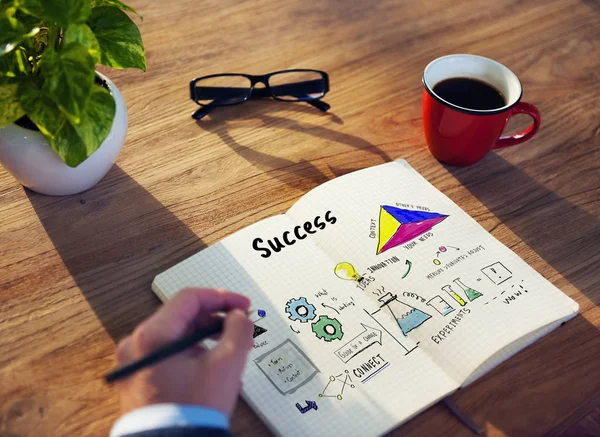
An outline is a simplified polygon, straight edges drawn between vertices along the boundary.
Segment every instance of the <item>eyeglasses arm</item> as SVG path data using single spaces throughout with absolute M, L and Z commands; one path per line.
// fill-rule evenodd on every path
M 324 112 L 328 111 L 330 109 L 330 105 L 325 102 L 321 100 L 306 100 L 306 104 L 307 103 Z
M 214 108 L 213 106 L 203 106 L 197 110 L 192 114 L 192 118 L 196 120 L 200 120 L 210 113 Z

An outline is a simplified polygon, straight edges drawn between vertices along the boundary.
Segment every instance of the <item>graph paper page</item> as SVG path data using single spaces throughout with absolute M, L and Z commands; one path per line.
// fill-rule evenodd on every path
M 379 309 L 366 295 L 344 287 L 333 273 L 332 261 L 314 242 L 315 235 L 331 233 L 338 224 L 323 211 L 309 219 L 310 226 L 304 221 L 295 221 L 284 215 L 272 217 L 240 231 L 157 276 L 153 284 L 154 291 L 165 301 L 183 288 L 193 286 L 227 288 L 251 297 L 256 335 L 243 378 L 243 396 L 273 431 L 280 435 L 291 436 L 325 435 L 370 436 L 383 434 L 457 389 L 457 384 L 438 367 L 423 349 L 416 348 L 410 339 L 386 331 L 372 315 Z M 276 251 L 270 244 L 276 237 L 286 245 Z
M 335 280 L 335 290 L 361 300 L 366 298 L 377 311 L 368 310 L 371 317 L 391 334 L 403 341 L 417 343 L 420 350 L 425 351 L 461 385 L 476 371 L 477 377 L 504 359 L 494 354 L 501 350 L 506 357 L 533 341 L 531 333 L 545 334 L 548 330 L 543 328 L 573 317 L 578 309 L 578 305 L 540 275 L 510 250 L 494 238 L 453 202 L 430 184 L 403 160 L 366 169 L 337 178 L 312 190 L 296 203 L 286 214 L 300 223 L 326 211 L 337 220 L 327 233 L 316 233 L 313 239 L 332 261 L 329 267 L 329 276 Z

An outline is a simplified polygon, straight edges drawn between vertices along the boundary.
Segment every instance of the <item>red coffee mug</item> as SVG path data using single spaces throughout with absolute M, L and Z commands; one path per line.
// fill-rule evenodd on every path
M 459 54 L 441 57 L 431 62 L 425 69 L 423 74 L 422 113 L 425 136 L 430 151 L 439 161 L 456 166 L 464 166 L 473 164 L 481 160 L 489 150 L 520 144 L 532 138 L 538 130 L 541 122 L 540 113 L 535 106 L 520 101 L 522 94 L 522 86 L 516 75 L 504 65 L 490 59 L 474 55 Z M 493 86 L 503 94 L 506 105 L 498 109 L 486 110 L 478 110 L 458 106 L 443 99 L 433 91 L 436 84 L 449 78 L 471 78 L 480 80 Z M 520 112 L 533 117 L 533 123 L 526 129 L 510 136 L 500 136 L 511 116 Z

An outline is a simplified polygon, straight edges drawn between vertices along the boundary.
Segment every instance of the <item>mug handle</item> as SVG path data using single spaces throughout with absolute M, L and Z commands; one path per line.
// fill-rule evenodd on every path
M 517 145 L 531 139 L 537 132 L 541 123 L 541 118 L 539 110 L 533 105 L 524 102 L 520 102 L 511 109 L 510 117 L 516 114 L 526 114 L 532 117 L 533 122 L 527 129 L 511 135 L 505 136 L 501 136 L 493 148 L 494 149 Z

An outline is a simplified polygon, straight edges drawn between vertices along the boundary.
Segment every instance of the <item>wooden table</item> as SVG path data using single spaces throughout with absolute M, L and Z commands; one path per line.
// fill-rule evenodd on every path
M 403 157 L 500 240 L 581 305 L 581 314 L 565 327 L 549 335 L 456 396 L 458 404 L 493 436 L 576 436 L 600 414 L 600 274 L 600 138 L 600 4 L 598 0 L 462 1 L 262 1 L 130 0 L 145 17 L 140 27 L 147 50 L 148 72 L 106 70 L 125 96 L 130 115 L 128 139 L 115 167 L 93 190 L 72 197 L 51 198 L 25 190 L 0 169 L 0 436 L 105 435 L 118 414 L 118 399 L 100 378 L 113 366 L 114 344 L 160 305 L 149 288 L 154 275 L 249 224 L 287 210 L 304 192 L 338 175 Z M 489 154 L 482 162 L 468 169 L 440 165 L 426 150 L 421 125 L 421 72 L 427 63 L 438 56 L 464 52 L 495 58 L 513 70 L 524 84 L 524 100 L 539 106 L 543 121 L 538 136 L 527 144 Z M 197 124 L 189 117 L 196 106 L 188 98 L 188 81 L 195 76 L 221 72 L 261 73 L 295 67 L 325 69 L 331 76 L 330 113 L 324 115 L 307 105 L 264 101 L 218 110 Z M 438 405 L 400 428 L 396 436 L 470 436 L 444 408 Z M 242 401 L 233 418 L 233 429 L 239 436 L 259 436 L 268 431 Z M 508 126 L 513 130 L 529 121 L 523 117 Z

